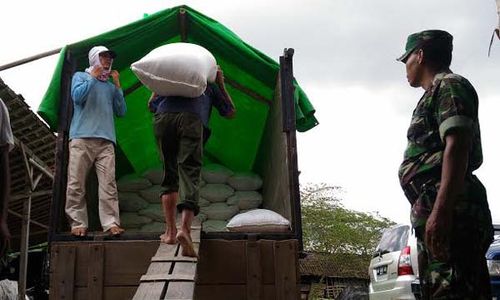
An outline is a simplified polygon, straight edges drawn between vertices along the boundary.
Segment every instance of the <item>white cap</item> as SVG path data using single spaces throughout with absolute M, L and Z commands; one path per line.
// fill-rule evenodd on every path
M 113 59 L 117 57 L 116 52 L 113 51 L 103 46 L 95 46 L 89 51 L 88 55 L 89 63 L 91 66 L 95 64 L 95 62 L 98 62 L 99 60 L 98 58 L 99 54 L 106 52 L 107 52 L 111 55 Z

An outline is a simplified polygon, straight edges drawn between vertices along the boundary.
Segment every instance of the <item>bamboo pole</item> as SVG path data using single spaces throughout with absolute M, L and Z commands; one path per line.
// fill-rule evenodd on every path
M 19 60 L 0 66 L 0 71 L 2 71 L 15 67 L 46 57 L 57 54 L 61 51 L 62 48 L 58 48 L 50 51 L 45 52 L 32 56 Z

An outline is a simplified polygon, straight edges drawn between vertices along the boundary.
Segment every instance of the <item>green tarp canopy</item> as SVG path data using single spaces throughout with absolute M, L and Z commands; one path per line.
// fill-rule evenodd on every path
M 165 44 L 183 41 L 200 45 L 207 49 L 214 55 L 224 72 L 227 90 L 232 97 L 237 109 L 236 118 L 229 120 L 220 117 L 214 109 L 209 123 L 212 133 L 204 151 L 207 160 L 220 163 L 236 171 L 252 171 L 268 115 L 269 105 L 274 99 L 275 90 L 279 69 L 279 64 L 243 41 L 235 34 L 218 22 L 186 6 L 180 6 L 161 11 L 127 25 L 91 38 L 66 46 L 62 49 L 53 77 L 39 108 L 38 112 L 55 132 L 57 129 L 63 67 L 68 50 L 76 60 L 77 70 L 81 71 L 88 67 L 88 52 L 94 45 L 103 45 L 117 52 L 118 56 L 113 64 L 113 68 L 119 71 L 122 87 L 124 91 L 128 110 L 124 118 L 115 118 L 117 138 L 117 175 L 121 176 L 125 173 L 141 173 L 146 170 L 161 165 L 152 129 L 152 116 L 146 107 L 151 92 L 141 85 L 129 66 L 154 49 Z M 306 131 L 319 124 L 313 115 L 315 111 L 302 89 L 295 83 L 295 95 L 296 123 L 298 131 Z

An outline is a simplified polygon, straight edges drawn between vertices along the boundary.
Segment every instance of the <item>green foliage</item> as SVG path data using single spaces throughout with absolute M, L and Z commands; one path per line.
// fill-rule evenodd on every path
M 370 256 L 375 249 L 382 232 L 386 228 L 394 224 L 392 221 L 379 215 L 378 213 L 368 213 L 360 212 L 348 209 L 343 206 L 340 195 L 341 188 L 336 186 L 329 186 L 325 184 L 318 185 L 308 185 L 301 188 L 302 216 L 302 221 L 304 244 L 305 251 L 330 253 L 335 254 L 344 253 L 348 253 L 366 256 Z

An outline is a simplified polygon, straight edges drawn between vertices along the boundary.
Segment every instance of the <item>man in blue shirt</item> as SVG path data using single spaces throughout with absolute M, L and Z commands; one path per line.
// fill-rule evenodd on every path
M 234 117 L 235 108 L 231 98 L 226 91 L 222 70 L 218 69 L 215 85 L 209 84 L 203 94 L 196 98 L 189 98 L 174 96 L 165 97 L 153 95 L 148 104 L 151 111 L 155 113 L 154 132 L 163 157 L 164 171 L 162 186 L 165 190 L 160 194 L 167 226 L 165 233 L 161 235 L 161 241 L 172 245 L 177 241 L 182 245 L 182 255 L 196 257 L 197 255 L 193 247 L 190 235 L 191 224 L 193 219 L 198 213 L 199 187 L 202 163 L 203 146 L 209 136 L 208 122 L 213 105 L 217 108 L 221 116 L 228 118 Z M 175 207 L 182 214 L 181 227 L 177 233 L 175 217 Z
M 111 69 L 112 63 L 117 54 L 103 46 L 96 46 L 89 51 L 89 61 L 90 67 L 83 72 L 76 72 L 72 78 L 71 95 L 73 100 L 74 108 L 70 130 L 68 178 L 65 209 L 71 228 L 71 233 L 76 236 L 86 236 L 88 227 L 88 217 L 85 196 L 85 182 L 90 169 L 95 166 L 99 184 L 99 216 L 103 231 L 108 232 L 113 235 L 119 235 L 124 231 L 120 226 L 119 209 L 115 176 L 115 158 L 114 147 L 116 143 L 116 138 L 114 124 L 114 115 L 121 117 L 126 114 L 126 105 L 120 84 L 118 71 Z M 107 80 L 111 77 L 113 83 Z

